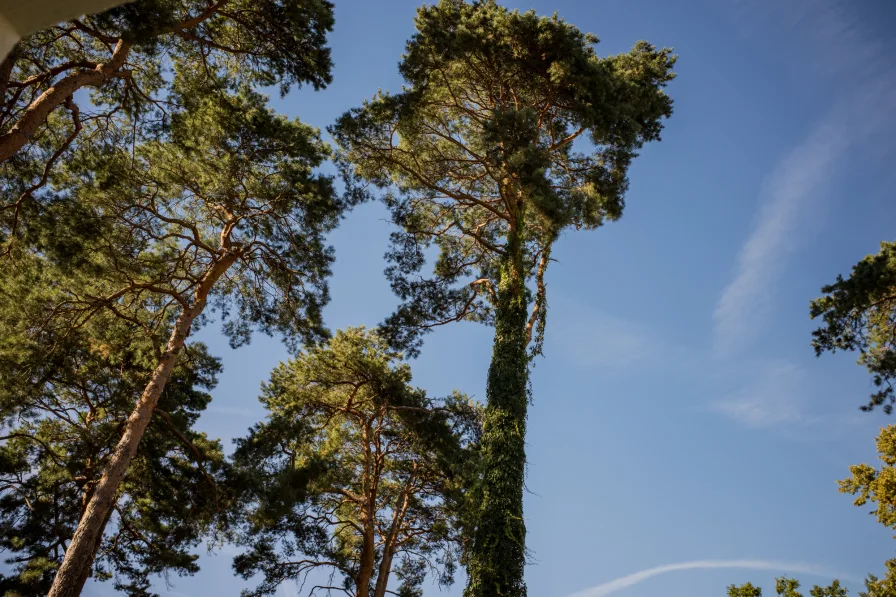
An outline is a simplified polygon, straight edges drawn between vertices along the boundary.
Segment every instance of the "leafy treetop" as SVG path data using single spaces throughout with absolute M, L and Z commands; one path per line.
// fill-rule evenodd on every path
M 896 242 L 882 242 L 880 252 L 866 257 L 856 264 L 848 279 L 839 275 L 834 283 L 822 288 L 823 296 L 810 302 L 810 316 L 814 318 L 822 317 L 825 326 L 813 331 L 813 345 L 818 356 L 827 351 L 834 352 L 838 350 L 860 351 L 858 362 L 867 368 L 877 389 L 862 410 L 869 411 L 880 405 L 887 415 L 892 411 L 896 396 L 893 385 L 896 375 Z

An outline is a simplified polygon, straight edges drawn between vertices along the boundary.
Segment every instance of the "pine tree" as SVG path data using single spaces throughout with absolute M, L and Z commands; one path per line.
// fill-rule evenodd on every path
M 342 579 L 335 588 L 355 597 L 384 597 L 395 578 L 399 595 L 419 595 L 428 569 L 438 571 L 437 579 L 442 586 L 450 583 L 463 549 L 467 488 L 476 471 L 476 449 L 480 433 L 478 409 L 461 393 L 437 401 L 411 385 L 410 368 L 375 334 L 358 327 L 338 332 L 326 345 L 311 348 L 275 369 L 260 398 L 269 413 L 266 421 L 255 426 L 248 437 L 238 441 L 233 479 L 241 510 L 238 540 L 249 549 L 233 561 L 236 572 L 248 579 L 260 574 L 263 581 L 246 595 L 273 595 L 284 580 L 304 582 L 310 572 L 323 570 Z
M 671 100 L 663 92 L 675 60 L 670 51 L 640 41 L 629 53 L 601 58 L 593 50 L 597 39 L 558 18 L 506 10 L 491 0 L 470 3 L 444 0 L 418 10 L 415 33 L 399 66 L 406 83 L 401 94 L 381 94 L 340 118 L 332 129 L 353 184 L 372 183 L 380 188 L 400 230 L 394 234 L 388 276 L 403 305 L 383 326 L 396 345 L 411 352 L 418 349 L 422 332 L 457 320 L 483 321 L 495 327 L 493 354 L 487 380 L 482 483 L 477 490 L 479 513 L 469 563 L 468 597 L 524 596 L 525 532 L 522 507 L 529 358 L 541 350 L 547 303 L 545 276 L 555 240 L 568 228 L 593 229 L 622 216 L 628 168 L 643 143 L 659 139 L 663 119 L 671 114 Z M 438 250 L 432 278 L 421 277 L 430 246 Z

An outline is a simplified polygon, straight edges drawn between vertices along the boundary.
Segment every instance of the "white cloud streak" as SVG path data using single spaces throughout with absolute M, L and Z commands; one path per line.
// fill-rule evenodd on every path
M 708 569 L 741 569 L 777 571 L 789 574 L 802 574 L 830 578 L 858 581 L 854 576 L 847 574 L 838 574 L 821 567 L 809 564 L 768 560 L 735 559 L 731 560 L 699 560 L 659 566 L 624 576 L 603 584 L 573 593 L 567 597 L 602 597 L 612 594 L 640 583 L 653 577 L 671 572 L 687 570 Z
M 814 419 L 807 411 L 804 404 L 805 372 L 795 365 L 785 361 L 765 363 L 758 367 L 753 380 L 749 382 L 741 389 L 712 404 L 710 409 L 748 427 L 759 428 L 781 424 L 808 423 Z
M 750 340 L 757 334 L 757 322 L 765 318 L 769 310 L 771 296 L 769 291 L 785 271 L 786 257 L 798 247 L 799 228 L 805 212 L 830 178 L 835 162 L 845 149 L 844 141 L 848 136 L 843 128 L 838 126 L 822 125 L 784 159 L 775 172 L 765 183 L 763 194 L 770 198 L 762 208 L 758 224 L 742 248 L 737 260 L 736 275 L 722 293 L 713 315 L 716 335 L 716 348 L 727 354 Z
M 787 34 L 798 39 L 802 47 L 795 55 L 797 69 L 810 64 L 837 83 L 827 96 L 836 98 L 827 116 L 812 129 L 805 139 L 784 156 L 762 187 L 762 202 L 757 223 L 738 255 L 733 279 L 722 292 L 714 313 L 715 349 L 720 354 L 732 354 L 755 339 L 767 317 L 775 287 L 787 268 L 787 259 L 806 241 L 807 217 L 825 196 L 825 188 L 837 175 L 857 144 L 893 126 L 892 106 L 896 93 L 896 73 L 880 41 L 874 40 L 837 0 L 807 0 L 791 3 L 761 1 L 741 2 L 742 6 L 765 9 L 777 20 L 799 25 L 796 36 L 791 26 Z
M 295 582 L 287 580 L 280 584 L 278 588 L 276 593 L 278 597 L 298 597 L 298 588 Z

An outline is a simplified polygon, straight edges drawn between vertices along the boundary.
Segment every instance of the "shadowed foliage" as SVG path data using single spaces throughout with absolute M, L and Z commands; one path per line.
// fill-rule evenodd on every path
M 0 283 L 0 408 L 3 426 L 0 456 L 0 544 L 12 569 L 0 578 L 0 593 L 12 597 L 45 597 L 81 516 L 114 449 L 133 404 L 153 370 L 155 359 L 152 344 L 125 321 L 106 317 L 60 335 L 49 329 L 39 336 L 27 333 L 21 323 L 39 317 L 44 304 L 61 291 L 50 283 L 60 272 L 34 258 L 27 267 L 21 262 L 16 275 L 5 275 Z M 210 524 L 224 511 L 225 497 L 218 490 L 224 465 L 221 446 L 192 427 L 207 404 L 221 366 L 200 343 L 188 344 L 159 401 L 158 407 L 117 496 L 93 566 L 93 577 L 102 580 L 114 578 L 116 588 L 132 596 L 149 595 L 149 574 L 190 574 L 198 571 L 193 550 L 211 530 Z
M 835 283 L 822 288 L 823 296 L 810 302 L 810 315 L 813 319 L 821 317 L 825 325 L 813 332 L 813 345 L 818 356 L 827 351 L 834 352 L 838 350 L 859 351 L 858 363 L 867 368 L 877 389 L 862 410 L 869 411 L 880 405 L 886 414 L 890 414 L 896 401 L 893 384 L 896 379 L 896 242 L 882 242 L 880 252 L 866 257 L 854 266 L 849 278 L 837 277 Z

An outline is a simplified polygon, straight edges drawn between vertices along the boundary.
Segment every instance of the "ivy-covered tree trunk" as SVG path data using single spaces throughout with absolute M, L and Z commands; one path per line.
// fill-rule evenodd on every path
M 49 592 L 47 597 L 78 597 L 81 593 L 91 570 L 103 534 L 116 500 L 118 491 L 137 449 L 188 336 L 193 322 L 203 311 L 212 288 L 219 278 L 237 259 L 238 253 L 228 252 L 209 270 L 196 292 L 194 304 L 183 311 L 176 321 L 166 347 L 149 381 L 127 421 L 122 435 L 88 503 Z
M 523 500 L 525 465 L 525 435 L 528 400 L 527 384 L 528 380 L 527 332 L 528 306 L 520 231 L 515 225 L 508 236 L 507 251 L 502 258 L 495 313 L 495 333 L 492 358 L 487 379 L 486 404 L 481 449 L 483 475 L 478 492 L 478 518 L 468 563 L 468 583 L 465 597 L 526 597 L 526 587 L 523 579 L 525 564 L 525 525 L 523 517 Z
M 599 57 L 594 49 L 598 39 L 557 18 L 509 10 L 494 0 L 441 0 L 418 9 L 415 32 L 398 67 L 405 82 L 399 94 L 379 93 L 362 106 L 345 113 L 330 130 L 341 149 L 339 156 L 348 185 L 362 188 L 370 183 L 381 190 L 399 231 L 393 234 L 386 275 L 402 304 L 381 326 L 392 344 L 410 354 L 418 352 L 423 334 L 449 322 L 480 321 L 495 325 L 494 351 L 488 375 L 482 444 L 483 466 L 470 513 L 471 540 L 465 555 L 469 577 L 466 597 L 525 597 L 525 530 L 522 505 L 529 358 L 539 353 L 545 327 L 546 288 L 544 280 L 552 245 L 566 229 L 595 229 L 622 216 L 629 165 L 646 142 L 659 140 L 663 119 L 671 115 L 672 101 L 662 90 L 674 76 L 672 51 L 640 41 L 626 54 Z M 431 278 L 420 274 L 429 263 L 433 265 Z M 428 259 L 428 249 L 438 249 L 437 259 Z

